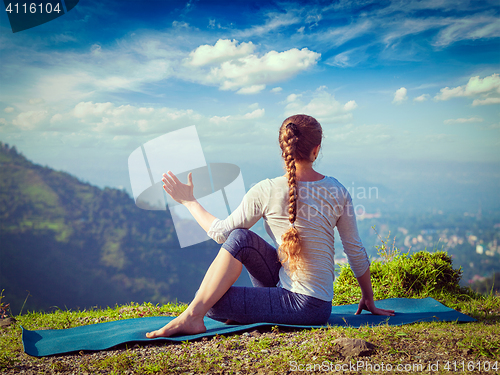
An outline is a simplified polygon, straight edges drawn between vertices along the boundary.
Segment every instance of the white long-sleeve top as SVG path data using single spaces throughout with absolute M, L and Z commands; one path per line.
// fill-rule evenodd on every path
M 333 300 L 334 262 L 334 228 L 337 227 L 348 260 L 356 277 L 362 276 L 369 268 L 370 262 L 358 234 L 355 215 L 350 194 L 345 187 L 332 177 L 325 177 L 318 181 L 298 181 L 297 217 L 295 225 L 299 233 L 301 244 L 302 268 L 292 276 L 282 267 L 279 275 L 280 279 L 279 286 L 291 291 L 329 301 Z M 207 234 L 218 243 L 223 243 L 234 228 L 251 228 L 260 218 L 264 219 L 265 228 L 277 247 L 281 244 L 281 237 L 290 227 L 288 210 L 289 206 L 289 190 L 286 176 L 263 180 L 250 189 L 237 209 L 225 220 L 215 219 Z

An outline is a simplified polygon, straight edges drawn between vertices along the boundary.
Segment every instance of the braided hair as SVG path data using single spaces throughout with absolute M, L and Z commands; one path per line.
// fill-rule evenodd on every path
M 292 274 L 300 268 L 301 256 L 301 248 L 299 232 L 295 225 L 297 218 L 297 196 L 296 161 L 309 160 L 313 149 L 321 143 L 322 135 L 322 131 L 321 126 L 317 120 L 310 116 L 304 115 L 296 115 L 288 118 L 283 122 L 279 132 L 279 140 L 280 146 L 284 160 L 287 174 L 289 191 L 289 205 L 288 210 L 291 227 L 282 235 L 282 243 L 278 250 L 278 254 L 280 261 Z

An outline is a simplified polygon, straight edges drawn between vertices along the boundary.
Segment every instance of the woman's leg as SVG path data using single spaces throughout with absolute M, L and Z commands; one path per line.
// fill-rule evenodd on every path
M 159 330 L 147 333 L 147 338 L 166 337 L 178 334 L 193 334 L 205 332 L 206 328 L 203 322 L 203 318 L 207 312 L 226 292 L 230 288 L 240 275 L 242 268 L 242 263 L 236 259 L 225 249 L 221 249 L 209 268 L 194 299 L 183 313 Z
M 325 301 L 309 296 L 292 292 L 280 287 L 238 287 L 232 286 L 214 305 L 208 312 L 206 316 L 219 321 L 224 321 L 229 320 L 243 324 L 249 324 L 261 322 L 283 324 L 306 325 L 321 325 L 326 323 L 330 316 L 332 307 L 331 301 Z
M 279 273 L 281 268 L 276 249 L 255 233 L 247 229 L 234 229 L 225 242 L 222 247 L 232 254 L 232 256 L 238 260 L 244 265 L 248 272 L 252 283 L 254 287 L 275 287 L 279 281 Z

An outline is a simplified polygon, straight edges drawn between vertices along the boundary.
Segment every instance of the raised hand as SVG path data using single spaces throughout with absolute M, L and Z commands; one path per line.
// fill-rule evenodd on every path
M 182 204 L 189 202 L 196 201 L 193 193 L 192 173 L 188 173 L 188 183 L 186 184 L 181 183 L 175 175 L 171 171 L 167 171 L 169 172 L 163 174 L 162 180 L 163 184 L 163 189 L 176 201 Z

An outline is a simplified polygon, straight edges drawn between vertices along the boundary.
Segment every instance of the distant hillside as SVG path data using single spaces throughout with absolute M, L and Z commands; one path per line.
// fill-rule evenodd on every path
M 148 211 L 137 208 L 132 198 L 125 192 L 110 188 L 101 189 L 80 181 L 71 175 L 34 164 L 28 160 L 13 147 L 0 143 L 0 290 L 4 289 L 5 302 L 10 302 L 14 313 L 18 313 L 24 301 L 29 294 L 24 310 L 46 310 L 52 307 L 67 308 L 114 305 L 135 301 L 165 302 L 175 300 L 189 302 L 198 287 L 203 275 L 219 247 L 214 241 L 207 241 L 198 245 L 181 249 L 168 211 Z

